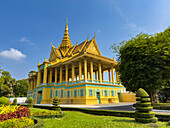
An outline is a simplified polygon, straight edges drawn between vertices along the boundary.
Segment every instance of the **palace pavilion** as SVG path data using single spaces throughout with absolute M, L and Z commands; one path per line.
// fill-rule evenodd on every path
M 95 39 L 95 35 L 90 41 L 88 38 L 83 42 L 77 45 L 77 43 L 73 46 L 69 36 L 68 29 L 68 22 L 66 21 L 65 31 L 63 39 L 61 43 L 57 48 L 51 44 L 51 51 L 50 56 L 48 61 L 45 57 L 45 62 L 37 64 L 38 71 L 31 75 L 27 79 L 29 83 L 27 98 L 33 97 L 35 104 L 51 104 L 54 97 L 58 97 L 61 104 L 95 104 L 114 103 L 118 103 L 120 100 L 120 93 L 126 91 L 125 87 L 121 83 L 119 77 L 118 72 L 115 71 L 115 66 L 119 63 L 112 59 L 108 58 L 104 56 L 102 56 Z M 105 80 L 108 76 L 107 81 Z

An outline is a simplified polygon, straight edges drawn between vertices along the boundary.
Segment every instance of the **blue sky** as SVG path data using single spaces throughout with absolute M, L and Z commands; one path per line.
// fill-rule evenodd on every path
M 128 40 L 141 32 L 152 34 L 163 31 L 170 25 L 170 7 L 169 9 L 170 1 L 168 0 L 100 0 L 27 0 L 0 0 L 0 56 L 1 68 L 10 72 L 14 78 L 19 79 L 27 78 L 29 70 L 37 70 L 38 62 L 43 62 L 45 57 L 49 58 L 51 47 L 50 43 L 52 42 L 54 46 L 61 43 L 63 37 L 66 19 L 68 16 L 69 32 L 72 43 L 75 44 L 78 39 L 78 44 L 87 39 L 88 34 L 91 40 L 96 32 L 96 40 L 102 55 L 111 58 L 115 57 L 110 47 L 113 43 L 118 43 L 124 40 Z

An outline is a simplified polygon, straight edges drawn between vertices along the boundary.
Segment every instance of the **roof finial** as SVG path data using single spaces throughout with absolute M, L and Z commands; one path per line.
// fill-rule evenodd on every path
M 48 62 L 46 58 L 45 57 L 45 62 Z
M 39 64 L 40 65 L 41 65 L 40 61 Z
M 89 33 L 88 36 L 86 40 L 90 39 L 89 38 Z
M 52 44 L 52 43 L 51 41 L 51 46 L 54 47 Z
M 68 17 L 66 17 L 66 26 L 68 26 Z
M 93 38 L 97 37 L 96 36 L 96 33 L 94 33 L 94 37 Z

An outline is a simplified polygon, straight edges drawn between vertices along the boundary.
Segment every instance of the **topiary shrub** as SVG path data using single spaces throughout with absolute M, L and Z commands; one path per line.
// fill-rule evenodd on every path
M 4 106 L 2 105 L 6 106 L 10 104 L 10 102 L 8 98 L 3 96 L 4 97 L 0 97 L 0 106 Z
M 59 105 L 59 98 L 57 97 L 56 96 L 53 100 L 54 110 L 59 111 L 61 111 L 61 109 Z
M 153 123 L 157 122 L 158 119 L 155 116 L 154 112 L 151 112 L 153 108 L 152 106 L 151 108 L 151 104 L 150 99 L 148 94 L 144 89 L 140 88 L 136 93 L 136 97 L 139 97 L 135 100 L 138 102 L 134 105 L 136 107 L 135 118 L 135 119 L 137 122 L 148 123 Z
M 27 107 L 33 107 L 33 98 L 31 96 L 28 100 Z
M 13 105 L 17 105 L 17 99 L 15 98 L 13 102 Z

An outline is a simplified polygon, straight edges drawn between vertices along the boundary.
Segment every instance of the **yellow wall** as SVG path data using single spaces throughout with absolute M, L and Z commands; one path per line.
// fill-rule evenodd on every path
M 136 94 L 134 93 L 121 93 L 120 100 L 122 102 L 136 102 Z
M 87 86 L 77 87 L 79 85 L 78 83 L 75 87 L 72 85 L 64 85 L 71 88 L 65 89 L 65 87 L 62 87 L 63 85 L 53 85 L 44 86 L 43 89 L 39 89 L 42 90 L 42 97 L 41 104 L 51 104 L 54 97 L 56 97 L 56 90 L 58 91 L 58 95 L 57 96 L 60 100 L 60 104 L 98 104 L 97 97 L 97 92 L 99 92 L 100 100 L 100 104 L 111 103 L 118 103 L 119 101 L 118 95 L 118 91 L 121 92 L 121 89 L 124 89 L 124 87 L 120 88 L 115 87 L 117 86 L 100 87 L 100 84 L 95 87 L 96 86 L 85 84 L 89 86 Z M 121 100 L 122 101 L 127 101 L 127 98 L 123 92 L 123 95 L 120 96 Z M 38 91 L 40 90 L 37 90 L 36 98 L 34 101 L 34 103 L 37 103 L 37 99 Z M 89 96 L 89 89 L 93 90 L 92 91 L 92 96 Z M 67 93 L 68 89 L 70 92 L 70 96 L 68 97 L 67 98 Z M 77 91 L 77 95 L 75 98 L 74 90 L 76 89 Z M 61 97 L 61 91 L 63 88 L 63 97 Z M 81 89 L 83 89 L 83 96 L 81 96 Z M 107 89 L 107 96 L 105 96 L 105 89 Z M 111 90 L 115 91 L 113 97 L 112 94 Z M 52 90 L 52 97 L 50 97 L 51 95 L 51 88 Z M 61 86 L 61 88 L 56 88 L 54 87 L 59 87 Z M 72 95 L 71 96 L 71 91 L 72 91 Z M 82 85 L 80 82 L 80 85 L 80 86 Z M 32 96 L 34 95 L 32 94 L 31 94 Z M 94 91 L 95 89 L 95 93 Z M 102 92 L 103 90 L 103 94 Z M 115 92 L 116 90 L 116 94 Z M 35 91 L 34 93 L 36 93 Z M 131 98 L 130 96 L 129 98 Z M 29 94 L 28 95 L 29 97 Z

